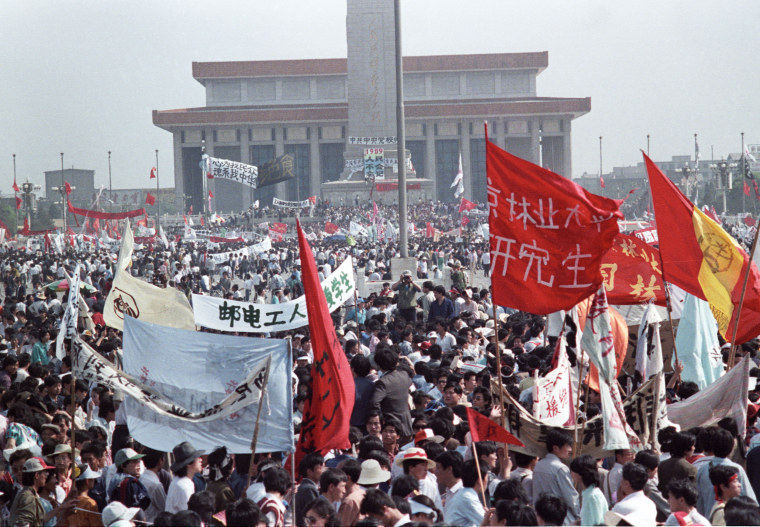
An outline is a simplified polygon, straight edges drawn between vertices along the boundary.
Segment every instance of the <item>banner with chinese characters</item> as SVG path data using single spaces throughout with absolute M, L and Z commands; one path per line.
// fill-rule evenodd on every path
M 296 177 L 294 170 L 294 157 L 290 154 L 285 154 L 260 166 L 258 173 L 258 187 L 261 188 L 267 186 L 276 184 L 280 182 L 292 179 Z
M 297 209 L 310 207 L 314 203 L 309 199 L 298 201 L 289 201 L 281 200 L 277 198 L 273 198 L 273 206 L 281 208 L 290 208 Z
M 373 137 L 361 137 L 349 136 L 349 144 L 356 145 L 384 145 L 397 144 L 397 137 L 393 136 Z
M 626 305 L 646 303 L 653 300 L 656 305 L 666 306 L 666 299 L 658 250 L 636 237 L 620 233 L 615 238 L 612 247 L 605 255 L 602 261 L 601 270 L 607 295 L 608 302 L 613 305 Z
M 245 394 L 247 402 L 257 401 L 214 421 L 195 422 L 158 413 L 131 396 L 125 400 L 128 427 L 132 436 L 142 444 L 161 451 L 168 451 L 183 440 L 190 440 L 195 448 L 210 451 L 224 444 L 231 453 L 249 453 L 260 399 L 256 390 L 263 384 L 259 374 L 262 362 L 270 358 L 269 376 L 261 408 L 260 429 L 256 452 L 293 451 L 291 370 L 292 362 L 289 341 L 282 339 L 251 338 L 217 334 L 189 332 L 128 318 L 125 323 L 123 342 L 123 371 L 189 412 L 201 413 L 229 397 L 235 400 Z M 253 384 L 246 389 L 245 384 L 253 373 Z
M 271 238 L 267 237 L 259 243 L 235 250 L 227 251 L 220 253 L 216 253 L 208 254 L 208 258 L 216 265 L 220 265 L 229 260 L 233 255 L 237 255 L 238 257 L 247 256 L 251 258 L 258 254 L 266 252 L 272 249 Z
M 211 405 L 200 411 L 192 411 L 169 399 L 139 379 L 122 371 L 84 342 L 76 338 L 72 343 L 72 367 L 76 377 L 120 391 L 129 396 L 159 415 L 197 423 L 212 421 L 227 417 L 260 400 L 262 389 L 267 378 L 271 362 L 271 355 L 255 364 L 242 383 L 236 386 L 216 404 Z
M 259 333 L 290 330 L 302 327 L 308 324 L 305 296 L 292 301 L 278 304 L 263 304 L 221 299 L 216 297 L 193 294 L 194 317 L 196 324 L 214 330 L 230 332 Z M 329 276 L 321 284 L 323 288 L 330 312 L 332 312 L 353 297 L 355 286 L 352 259 L 348 258 Z
M 257 188 L 258 184 L 258 167 L 239 162 L 216 158 L 204 154 L 202 161 L 206 174 L 214 178 L 225 179 L 238 182 L 253 188 Z
M 376 181 L 385 179 L 384 160 L 384 150 L 381 148 L 368 148 L 364 150 L 364 177 L 365 181 Z
M 536 376 L 536 381 L 534 385 L 533 406 L 534 415 L 545 423 L 555 426 L 562 426 L 574 423 L 574 412 L 571 381 L 570 365 L 566 349 L 565 337 L 561 336 L 558 343 L 560 348 L 556 367 L 543 377 Z

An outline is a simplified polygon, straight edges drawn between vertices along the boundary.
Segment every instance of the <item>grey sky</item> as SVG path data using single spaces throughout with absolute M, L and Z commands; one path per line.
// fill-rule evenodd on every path
M 205 105 L 203 87 L 191 78 L 191 61 L 208 61 L 346 57 L 344 0 L 271 0 L 198 2 L 190 0 L 78 1 L 4 0 L 0 27 L 0 193 L 9 194 L 12 181 L 12 154 L 17 153 L 18 179 L 43 183 L 43 171 L 60 168 L 60 152 L 65 152 L 65 166 L 96 170 L 96 187 L 108 181 L 107 151 L 111 149 L 114 188 L 145 187 L 158 148 L 162 186 L 173 186 L 172 135 L 152 125 L 151 110 Z M 693 133 L 698 133 L 703 159 L 709 159 L 712 145 L 717 157 L 740 150 L 740 131 L 748 143 L 760 142 L 758 91 L 760 70 L 757 66 L 760 2 L 749 0 L 726 3 L 701 0 L 578 1 L 436 0 L 402 0 L 404 55 L 549 51 L 549 66 L 538 78 L 538 96 L 592 97 L 592 111 L 573 123 L 573 175 L 599 171 L 598 136 L 604 136 L 604 168 L 637 163 L 649 132 L 655 160 L 675 154 L 693 154 Z

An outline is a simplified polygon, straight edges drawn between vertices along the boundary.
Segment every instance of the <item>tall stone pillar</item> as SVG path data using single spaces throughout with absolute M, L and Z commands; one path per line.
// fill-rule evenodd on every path
M 563 127 L 563 164 L 562 162 L 563 170 L 563 174 L 567 179 L 572 179 L 572 166 L 571 143 L 571 125 L 572 121 L 570 117 L 564 120 Z

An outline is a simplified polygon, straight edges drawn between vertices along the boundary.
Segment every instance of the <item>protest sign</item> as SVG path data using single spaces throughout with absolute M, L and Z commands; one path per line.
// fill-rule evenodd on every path
M 285 154 L 265 163 L 259 167 L 259 175 L 258 184 L 259 188 L 276 184 L 280 182 L 295 178 L 294 165 L 294 157 L 290 154 Z
M 214 178 L 225 179 L 241 183 L 253 188 L 257 188 L 258 172 L 258 167 L 239 162 L 211 157 L 204 154 L 201 164 L 207 174 Z
M 233 332 L 260 333 L 295 329 L 308 324 L 305 295 L 295 300 L 278 304 L 262 304 L 222 299 L 215 297 L 193 294 L 193 307 L 195 322 L 200 326 L 221 331 Z M 335 271 L 321 283 L 330 313 L 353 297 L 355 285 L 352 262 L 352 258 L 347 258 Z
M 217 253 L 208 254 L 208 258 L 216 265 L 222 264 L 230 259 L 234 255 L 239 256 L 237 257 L 247 256 L 251 258 L 258 254 L 268 252 L 272 247 L 270 237 L 266 237 L 264 240 L 252 245 L 238 249 Z
M 125 321 L 123 371 L 190 412 L 202 412 L 224 400 L 246 382 L 252 372 L 258 372 L 262 361 L 271 356 L 269 380 L 262 408 L 257 452 L 291 451 L 293 447 L 291 388 L 291 355 L 287 340 L 259 339 L 195 332 L 160 326 L 130 318 Z M 249 453 L 258 404 L 252 404 L 214 421 L 194 422 L 158 413 L 134 398 L 129 397 L 125 400 L 130 434 L 142 444 L 161 451 L 169 451 L 180 442 L 188 439 L 197 448 L 210 451 L 224 444 L 232 453 Z

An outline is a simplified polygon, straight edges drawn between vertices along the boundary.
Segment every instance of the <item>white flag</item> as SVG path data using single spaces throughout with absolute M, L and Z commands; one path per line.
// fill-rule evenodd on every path
M 456 187 L 454 197 L 459 198 L 464 193 L 463 180 L 463 173 L 461 152 L 459 156 L 458 171 L 454 180 L 451 185 L 450 188 Z

